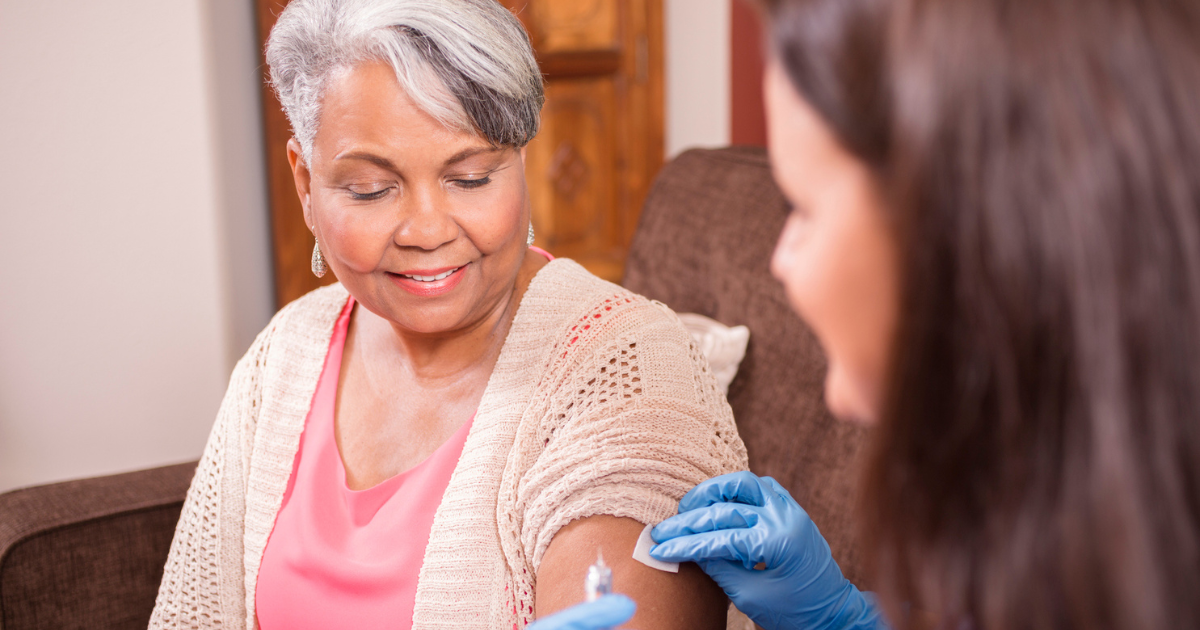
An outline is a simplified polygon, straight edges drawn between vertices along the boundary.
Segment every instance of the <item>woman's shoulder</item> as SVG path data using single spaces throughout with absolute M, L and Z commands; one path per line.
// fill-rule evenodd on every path
M 322 326 L 335 320 L 349 297 L 348 291 L 339 283 L 320 287 L 292 301 L 279 310 L 272 319 L 267 328 L 290 327 L 315 323 Z
M 259 334 L 240 363 L 253 363 L 261 367 L 266 361 L 267 353 L 274 354 L 281 350 L 292 351 L 298 348 L 312 348 L 321 352 L 327 344 L 334 324 L 350 295 L 339 282 L 331 285 L 320 287 L 289 303 L 279 310 Z
M 595 276 L 573 261 L 557 259 L 540 273 L 522 305 L 527 321 L 537 319 L 541 342 L 551 347 L 546 377 L 553 382 L 575 371 L 591 372 L 599 364 L 621 364 L 636 360 L 652 362 L 655 371 L 674 379 L 688 379 L 692 373 L 704 371 L 705 366 L 691 337 L 676 314 L 665 305 Z M 653 367 L 645 364 L 641 369 Z
M 705 478 L 747 468 L 746 454 L 728 405 L 699 350 L 677 316 L 666 306 L 594 276 L 575 263 L 558 259 L 540 273 L 550 272 L 527 295 L 561 310 L 539 336 L 529 335 L 545 353 L 545 367 L 539 372 L 520 366 L 537 378 L 516 442 L 506 475 L 508 491 L 501 494 L 499 512 L 520 515 L 520 529 L 516 535 L 531 573 L 535 573 L 548 545 L 563 524 L 602 513 L 654 524 L 675 513 L 680 497 Z
M 597 325 L 618 321 L 631 325 L 663 324 L 683 328 L 674 312 L 665 305 L 598 277 L 574 261 L 558 257 L 545 267 L 534 279 L 522 307 L 543 310 L 550 310 L 562 320 L 581 324 L 576 330 L 608 329 L 610 327 Z
M 347 290 L 340 283 L 336 283 L 315 289 L 282 307 L 272 318 L 259 336 L 280 337 L 320 338 L 327 336 L 349 297 Z

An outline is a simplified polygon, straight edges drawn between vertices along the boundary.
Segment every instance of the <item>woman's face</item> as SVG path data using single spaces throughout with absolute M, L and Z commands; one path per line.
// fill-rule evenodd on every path
M 772 272 L 783 284 L 792 306 L 814 331 L 828 357 L 829 367 L 825 385 L 827 406 L 840 418 L 872 423 L 879 418 L 887 375 L 888 357 L 898 311 L 897 243 L 881 209 L 880 199 L 869 168 L 843 148 L 818 114 L 798 95 L 777 60 L 769 63 L 764 81 L 770 155 L 775 178 L 793 207 L 772 259 Z
M 524 150 L 491 147 L 485 139 L 466 132 L 450 130 L 418 108 L 401 88 L 388 64 L 368 62 L 333 73 L 325 91 L 310 164 L 304 164 L 294 139 L 288 148 L 304 213 L 330 269 L 363 306 L 408 331 L 432 335 L 470 328 L 507 304 L 526 250 L 529 209 L 524 173 Z

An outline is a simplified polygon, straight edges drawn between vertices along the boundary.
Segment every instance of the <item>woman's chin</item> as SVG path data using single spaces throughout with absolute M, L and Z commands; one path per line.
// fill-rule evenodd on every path
M 398 331 L 404 331 L 410 335 L 432 337 L 453 336 L 472 327 L 469 314 L 464 313 L 464 309 L 448 305 L 446 308 L 429 308 L 420 313 L 396 313 L 391 317 L 387 318 Z
M 872 425 L 876 423 L 878 418 L 878 413 L 874 406 L 867 402 L 868 397 L 855 388 L 851 387 L 844 379 L 838 378 L 838 372 L 831 366 L 825 382 L 825 398 L 826 404 L 832 415 L 842 421 L 863 425 Z

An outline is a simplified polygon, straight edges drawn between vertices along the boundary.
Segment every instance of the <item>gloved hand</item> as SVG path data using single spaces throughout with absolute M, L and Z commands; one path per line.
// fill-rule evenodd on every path
M 723 588 L 737 608 L 766 630 L 793 630 L 874 629 L 887 627 L 872 595 L 862 593 L 842 575 L 824 539 L 808 515 L 781 485 L 769 477 L 760 478 L 749 472 L 737 472 L 706 480 L 688 492 L 680 502 L 679 514 L 660 523 L 650 534 L 658 544 L 650 549 L 650 556 L 669 562 L 695 562 Z M 766 564 L 763 570 L 753 568 L 760 563 Z
M 576 605 L 544 618 L 538 620 L 526 627 L 526 630 L 602 630 L 616 627 L 630 619 L 636 610 L 636 604 L 625 595 L 613 594 L 599 597 L 595 601 Z

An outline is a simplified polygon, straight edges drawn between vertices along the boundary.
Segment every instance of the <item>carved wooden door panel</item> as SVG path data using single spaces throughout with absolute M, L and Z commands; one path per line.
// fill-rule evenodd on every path
M 546 97 L 540 133 L 527 150 L 526 171 L 533 207 L 533 220 L 539 244 L 556 255 L 575 259 L 597 275 L 618 282 L 622 276 L 625 255 L 650 183 L 661 166 L 663 154 L 662 0 L 502 0 L 526 25 L 545 77 Z
M 528 146 L 526 166 L 537 243 L 557 256 L 573 258 L 599 276 L 619 282 L 627 248 L 636 226 L 642 202 L 663 160 L 663 47 L 662 0 L 499 0 L 519 17 L 530 34 L 544 76 L 547 96 L 539 136 Z M 313 239 L 304 224 L 287 164 L 285 146 L 290 132 L 280 106 L 268 87 L 263 98 L 271 206 L 277 300 L 280 306 L 333 279 L 331 273 L 321 282 L 308 271 Z M 287 0 L 258 0 L 259 32 L 263 42 Z

